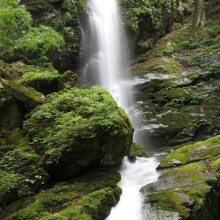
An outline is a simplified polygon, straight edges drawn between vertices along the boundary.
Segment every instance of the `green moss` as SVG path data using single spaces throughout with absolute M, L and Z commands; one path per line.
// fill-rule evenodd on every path
M 20 79 L 23 74 L 27 72 L 36 72 L 38 71 L 37 67 L 25 65 L 23 62 L 18 61 L 10 64 L 8 63 L 4 63 L 4 65 L 0 67 L 0 77 L 4 79 L 11 80 Z
M 215 170 L 219 171 L 220 169 L 220 158 L 217 158 L 217 159 L 213 161 L 209 164 L 210 166 L 211 167 Z
M 185 217 L 185 218 L 189 216 L 188 209 L 182 205 L 186 202 L 178 193 L 178 191 L 172 190 L 168 190 L 166 191 L 162 191 L 157 193 L 153 195 L 153 199 L 157 206 L 163 210 L 174 212 L 178 212 L 181 216 Z
M 67 182 L 61 182 L 55 185 L 50 189 L 41 192 L 34 196 L 22 201 L 20 201 L 18 206 L 11 205 L 12 212 L 8 213 L 7 210 L 3 211 L 3 216 L 11 220 L 19 220 L 34 219 L 36 218 L 44 220 L 55 219 L 104 219 L 109 214 L 111 207 L 115 205 L 118 202 L 121 191 L 117 186 L 117 183 L 120 179 L 120 174 L 111 168 L 100 168 L 96 171 L 92 171 L 92 172 Z
M 23 85 L 32 87 L 38 91 L 41 92 L 46 95 L 52 92 L 54 92 L 58 90 L 58 83 L 61 77 L 61 75 L 58 71 L 52 70 L 51 71 L 47 70 L 42 72 L 37 71 L 33 72 L 27 72 L 24 74 L 23 74 L 22 78 L 19 82 Z
M 116 201 L 113 194 L 114 190 L 110 188 L 105 188 L 91 193 L 85 196 L 81 199 L 77 201 L 76 206 L 70 207 L 61 211 L 57 213 L 55 218 L 53 216 L 49 217 L 45 217 L 41 219 L 44 219 L 73 219 L 86 219 L 84 220 L 91 219 L 102 219 L 106 217 L 109 213 L 110 207 L 113 205 L 115 205 Z
M 28 105 L 33 108 L 40 104 L 41 104 L 44 102 L 44 98 L 43 94 L 38 92 L 34 89 L 30 87 L 23 86 L 19 81 L 14 81 L 2 80 L 2 82 L 4 86 L 9 93 L 14 95 L 18 100 L 20 100 Z
M 202 207 L 206 205 L 207 196 L 211 191 L 212 186 L 208 183 L 216 184 L 218 180 L 217 179 L 214 172 L 210 168 L 205 161 L 200 161 L 181 166 L 177 168 L 172 168 L 163 173 L 156 185 L 156 191 L 149 195 L 151 201 L 156 204 L 156 206 L 162 209 L 167 211 L 178 212 L 180 216 L 185 218 L 190 215 L 190 211 L 194 212 L 194 210 L 196 211 L 198 207 Z M 191 210 L 187 209 L 192 205 Z
M 180 182 L 185 182 L 183 181 L 186 180 L 187 177 L 188 184 L 192 185 L 202 183 L 200 182 L 205 182 L 206 178 L 207 177 L 203 174 L 208 170 L 208 168 L 204 163 L 200 162 L 194 162 L 196 163 L 191 163 L 184 166 L 181 166 L 177 169 L 175 169 L 168 173 L 167 175 L 175 178 L 175 181 Z
M 179 164 L 185 164 L 190 163 L 194 161 L 208 159 L 220 154 L 220 136 L 216 136 L 214 137 L 209 139 L 205 141 L 196 142 L 196 143 L 184 146 L 167 155 L 167 157 L 163 159 L 162 160 L 159 166 L 161 168 L 169 167 L 178 165 Z
M 174 42 L 169 42 L 171 41 L 167 42 L 167 41 L 164 43 L 159 45 L 158 47 L 154 48 L 154 54 L 156 54 L 158 56 L 167 56 L 172 55 L 175 51 L 176 46 Z
M 76 86 L 76 85 L 78 78 L 77 74 L 71 71 L 67 71 L 61 76 L 58 88 L 59 90 L 68 89 L 69 89 Z
M 30 195 L 30 188 L 25 182 L 25 180 L 22 175 L 11 172 L 7 172 L 3 171 L 0 170 L 0 206 L 2 206 L 6 205 L 11 202 L 15 201 L 16 199 L 21 198 L 25 196 Z
M 196 204 L 201 206 L 206 204 L 205 203 L 205 202 L 207 194 L 210 192 L 211 188 L 211 186 L 210 186 L 206 183 L 201 183 L 197 185 L 195 185 L 190 189 L 185 190 L 186 195 L 188 195 L 190 199 L 192 199 Z
M 146 157 L 148 157 L 148 155 L 146 151 L 140 146 L 136 144 L 132 144 L 130 152 L 130 156 Z
M 51 72 L 49 71 L 45 71 L 43 72 L 26 72 L 22 77 L 22 78 L 21 82 L 26 85 L 31 86 L 32 86 L 36 83 L 37 83 L 41 80 L 46 80 L 50 82 L 55 79 L 59 79 L 60 75 L 58 71 Z
M 165 105 L 165 107 L 176 107 L 190 105 L 196 105 L 200 104 L 203 100 L 203 98 L 194 95 L 194 93 L 190 90 L 186 90 L 185 88 L 171 87 L 164 87 L 166 88 L 162 88 L 161 90 L 154 94 L 155 98 L 154 103 L 155 101 L 161 104 Z
M 160 58 L 162 59 L 157 59 L 150 63 L 140 72 L 137 74 L 143 75 L 149 73 L 156 73 L 171 74 L 175 74 L 180 73 L 181 69 L 180 68 L 180 64 L 176 60 L 169 58 Z

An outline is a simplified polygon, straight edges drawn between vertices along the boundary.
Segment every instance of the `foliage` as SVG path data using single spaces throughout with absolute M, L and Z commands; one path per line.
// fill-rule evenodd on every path
M 57 64 L 56 60 L 53 62 L 56 67 L 65 71 L 66 70 L 75 65 L 78 61 L 80 46 L 81 35 L 80 24 L 81 20 L 83 24 L 86 20 L 85 16 L 85 8 L 86 0 L 73 0 L 75 1 L 69 0 L 60 1 L 48 0 L 38 0 L 37 2 L 34 0 L 21 0 L 21 2 L 25 4 L 26 8 L 32 15 L 36 24 L 39 25 L 45 25 L 51 27 L 62 35 L 64 39 L 65 43 L 65 47 L 62 47 L 58 52 L 58 54 L 53 54 L 57 56 L 62 57 L 62 63 Z
M 160 29 L 163 22 L 163 15 L 166 14 L 170 14 L 171 12 L 172 5 L 172 1 L 168 1 L 158 0 L 157 1 L 153 0 L 140 0 L 136 1 L 120 0 L 120 4 L 122 5 L 125 21 L 125 25 L 129 26 L 132 30 L 136 32 L 139 27 L 140 23 L 144 22 L 144 18 L 148 17 L 150 18 L 153 25 L 152 25 L 154 29 Z
M 0 51 L 1 49 L 0 57 L 4 57 L 10 48 L 18 38 L 22 36 L 30 27 L 32 20 L 30 13 L 28 12 L 23 8 L 19 7 L 18 2 L 17 0 L 13 0 L 7 1 L 4 0 L 0 2 L 0 33 L 1 31 L 0 40 Z
M 15 44 L 15 50 L 22 59 L 23 57 L 25 61 L 29 63 L 39 64 L 39 61 L 44 62 L 49 62 L 49 57 L 51 53 L 55 53 L 64 45 L 64 41 L 62 36 L 50 27 L 45 26 L 41 25 L 40 27 L 35 28 L 31 28 L 28 33 L 26 33 L 23 37 L 18 39 Z
M 0 206 L 5 205 L 25 196 L 32 194 L 41 188 L 46 184 L 48 180 L 48 176 L 47 174 L 40 165 L 39 161 L 39 157 L 30 145 L 27 139 L 23 138 L 19 131 L 15 130 L 11 132 L 3 135 L 4 145 L 0 146 L 0 149 L 3 154 L 0 154 Z

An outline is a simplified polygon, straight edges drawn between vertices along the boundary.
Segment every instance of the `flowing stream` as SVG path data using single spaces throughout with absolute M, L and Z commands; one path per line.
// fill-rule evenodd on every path
M 127 40 L 122 26 L 122 22 L 120 16 L 120 10 L 117 3 L 117 0 L 88 0 L 87 5 L 87 10 L 89 21 L 89 25 L 86 30 L 82 29 L 82 42 L 83 64 L 81 79 L 86 86 L 95 85 L 99 85 L 108 90 L 115 99 L 119 106 L 123 108 L 129 116 L 129 117 L 136 131 L 138 128 L 138 121 L 140 120 L 140 116 L 134 106 L 132 94 L 132 84 L 129 78 L 129 74 L 126 70 L 128 66 L 128 50 L 126 47 Z M 159 175 L 156 171 L 156 168 L 158 163 L 156 158 L 138 158 L 135 162 L 131 163 L 126 157 L 120 171 L 122 178 L 119 184 L 123 192 L 119 202 L 117 206 L 113 208 L 107 220 L 135 220 L 148 219 L 143 215 L 142 208 L 143 200 L 139 191 L 142 186 L 156 181 Z M 138 142 L 134 136 L 134 141 Z

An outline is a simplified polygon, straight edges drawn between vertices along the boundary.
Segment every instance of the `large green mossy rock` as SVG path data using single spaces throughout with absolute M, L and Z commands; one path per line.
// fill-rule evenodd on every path
M 218 219 L 218 214 L 220 194 L 219 190 L 220 152 L 220 137 L 219 135 L 203 141 L 198 142 L 181 147 L 170 153 L 166 157 L 160 161 L 159 169 L 161 173 L 159 180 L 142 188 L 142 192 L 146 195 L 146 203 L 150 202 L 154 206 L 165 211 L 168 211 L 172 213 L 178 213 L 181 219 Z
M 99 87 L 95 86 L 90 89 L 81 89 L 75 88 L 50 95 L 47 99 L 45 104 L 40 106 L 30 113 L 29 117 L 25 123 L 24 128 L 25 132 L 30 138 L 36 150 L 41 156 L 42 162 L 54 180 L 60 180 L 69 178 L 79 173 L 84 168 L 93 164 L 114 164 L 121 161 L 122 158 L 129 153 L 132 140 L 133 129 L 128 118 L 122 109 L 120 109 L 107 91 Z
M 52 188 L 43 191 L 32 197 L 15 202 L 0 211 L 0 219 L 21 220 L 26 220 L 39 219 L 43 220 L 62 219 L 91 219 L 104 219 L 110 212 L 111 207 L 115 205 L 119 200 L 121 189 L 117 186 L 117 182 L 120 181 L 120 174 L 115 169 L 102 167 L 90 173 L 66 182 L 62 182 L 55 184 Z

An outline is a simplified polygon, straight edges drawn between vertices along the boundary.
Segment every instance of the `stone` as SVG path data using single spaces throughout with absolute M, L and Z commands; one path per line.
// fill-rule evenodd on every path
M 38 105 L 43 103 L 45 98 L 43 94 L 38 92 L 34 89 L 30 87 L 23 86 L 22 84 L 17 81 L 11 81 L 3 79 L 0 80 L 6 92 L 22 102 L 26 105 L 31 108 L 35 108 Z

